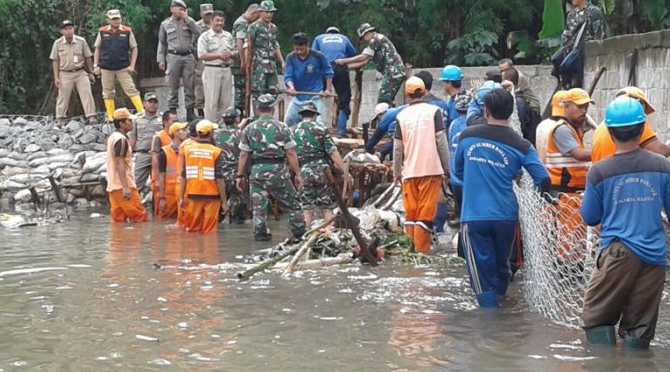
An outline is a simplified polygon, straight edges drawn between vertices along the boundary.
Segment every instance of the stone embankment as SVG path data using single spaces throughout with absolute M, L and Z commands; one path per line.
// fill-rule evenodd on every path
M 19 203 L 36 202 L 32 189 L 36 193 L 40 205 L 47 203 L 75 203 L 79 205 L 89 205 L 92 200 L 105 200 L 106 194 L 103 185 L 106 169 L 106 141 L 114 126 L 107 124 L 86 125 L 79 119 L 74 119 L 66 123 L 62 128 L 58 128 L 51 117 L 22 116 L 0 118 L 0 193 L 2 201 L 9 204 Z M 58 196 L 54 189 L 54 184 L 59 191 Z

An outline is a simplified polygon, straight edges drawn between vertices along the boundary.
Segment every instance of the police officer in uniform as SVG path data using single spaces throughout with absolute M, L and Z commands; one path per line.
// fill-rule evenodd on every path
M 196 62 L 194 85 L 195 103 L 195 108 L 199 111 L 199 115 L 202 115 L 202 111 L 204 108 L 205 99 L 204 94 L 202 78 L 203 68 L 204 70 L 203 60 L 198 58 Z M 202 34 L 211 28 L 211 24 L 212 14 L 214 11 L 212 4 L 200 4 L 200 13 L 201 19 L 196 22 L 200 29 Z M 195 46 L 197 49 L 197 42 Z
M 187 120 L 192 120 L 195 116 L 194 112 L 195 102 L 194 87 L 195 61 L 193 44 L 201 32 L 200 28 L 192 18 L 188 16 L 186 4 L 181 0 L 172 0 L 170 10 L 173 15 L 162 22 L 159 31 L 157 54 L 157 62 L 161 71 L 165 71 L 170 87 L 170 96 L 167 108 L 176 110 L 178 106 L 178 96 L 180 81 L 183 80 L 185 106 L 187 114 Z
M 106 14 L 109 25 L 100 28 L 95 43 L 94 63 L 95 73 L 101 76 L 103 91 L 103 97 L 109 121 L 111 121 L 115 108 L 115 81 L 118 81 L 125 93 L 131 100 L 138 113 L 142 113 L 143 109 L 139 91 L 135 87 L 131 74 L 135 71 L 135 65 L 138 53 L 137 44 L 134 34 L 130 28 L 121 24 L 121 12 L 117 9 L 111 9 Z
M 269 241 L 272 237 L 267 226 L 267 217 L 268 201 L 270 197 L 276 202 L 280 209 L 288 214 L 289 228 L 295 238 L 299 239 L 305 232 L 305 222 L 296 191 L 302 188 L 303 182 L 295 149 L 296 143 L 290 130 L 287 125 L 274 119 L 275 97 L 269 94 L 258 97 L 257 108 L 260 117 L 245 128 L 241 138 L 239 147 L 241 151 L 236 178 L 236 186 L 240 191 L 244 190 L 243 186 L 247 162 L 251 160 L 250 185 L 250 194 L 252 202 L 254 239 L 258 241 Z M 291 174 L 289 167 L 295 176 L 293 184 L 291 181 Z
M 138 190 L 142 190 L 152 172 L 152 156 L 151 152 L 153 139 L 156 134 L 163 129 L 162 117 L 158 110 L 158 101 L 155 93 L 147 93 L 144 98 L 145 112 L 136 116 L 134 129 L 129 132 L 130 144 L 133 150 L 133 152 L 137 154 L 135 160 L 135 178 Z
M 95 123 L 95 107 L 90 84 L 96 80 L 93 73 L 90 49 L 85 39 L 74 34 L 74 23 L 70 20 L 66 20 L 61 23 L 60 30 L 62 37 L 56 40 L 53 45 L 50 57 L 52 63 L 54 78 L 54 84 L 58 91 L 58 95 L 56 107 L 56 117 L 58 126 L 62 126 L 63 119 L 67 114 L 71 94 L 75 87 L 79 95 L 86 116 L 91 124 Z

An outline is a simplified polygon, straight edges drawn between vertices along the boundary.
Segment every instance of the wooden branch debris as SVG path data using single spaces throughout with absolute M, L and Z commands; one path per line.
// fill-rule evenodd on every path
M 343 216 L 347 222 L 348 228 L 350 229 L 361 249 L 361 262 L 367 262 L 374 266 L 378 265 L 375 255 L 368 249 L 368 245 L 364 238 L 362 237 L 361 232 L 354 216 L 350 213 L 346 204 L 341 196 L 341 191 L 335 180 L 330 168 L 326 168 L 324 173 L 327 181 L 333 189 L 338 205 Z

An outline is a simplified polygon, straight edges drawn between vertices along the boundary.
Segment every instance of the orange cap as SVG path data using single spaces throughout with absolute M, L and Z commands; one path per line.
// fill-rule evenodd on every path
M 210 121 L 208 120 L 201 120 L 196 126 L 196 132 L 200 134 L 208 134 L 213 132 L 218 126 Z
M 425 85 L 422 79 L 421 79 L 417 77 L 413 76 L 408 79 L 407 80 L 405 84 L 405 91 L 407 94 L 411 94 L 415 93 L 419 90 L 424 91 L 425 89 Z
M 584 90 L 580 88 L 574 88 L 567 91 L 563 98 L 563 102 L 572 102 L 578 105 L 581 105 L 589 103 L 595 103 L 591 99 L 589 93 Z
M 631 98 L 637 99 L 643 105 L 645 114 L 649 115 L 655 112 L 655 108 L 650 104 L 646 95 L 640 88 L 631 86 L 620 89 L 615 96 L 625 95 Z
M 130 113 L 128 109 L 124 107 L 125 108 L 120 108 L 114 111 L 113 115 L 113 119 L 117 120 L 130 119 L 134 120 L 135 116 Z
M 187 127 L 188 127 L 189 123 L 185 122 L 181 123 L 174 123 L 169 127 L 168 132 L 169 135 L 172 136 L 178 131 Z
M 568 92 L 564 90 L 558 90 L 554 95 L 551 102 L 552 108 L 552 116 L 561 117 L 565 117 L 565 111 L 563 98 Z

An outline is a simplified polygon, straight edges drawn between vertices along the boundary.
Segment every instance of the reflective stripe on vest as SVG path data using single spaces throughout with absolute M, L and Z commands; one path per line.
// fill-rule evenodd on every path
M 586 175 L 591 163 L 578 160 L 571 156 L 562 154 L 558 148 L 553 138 L 553 134 L 558 127 L 565 124 L 571 131 L 575 140 L 580 148 L 584 149 L 583 139 L 572 126 L 562 119 L 553 124 L 547 134 L 546 143 L 546 157 L 544 162 L 550 176 L 552 186 L 559 187 L 579 189 L 585 188 L 586 179 Z
M 184 148 L 184 154 L 186 186 L 186 193 L 189 195 L 219 195 L 215 174 L 216 159 L 220 156 L 222 150 L 210 144 L 193 143 Z

